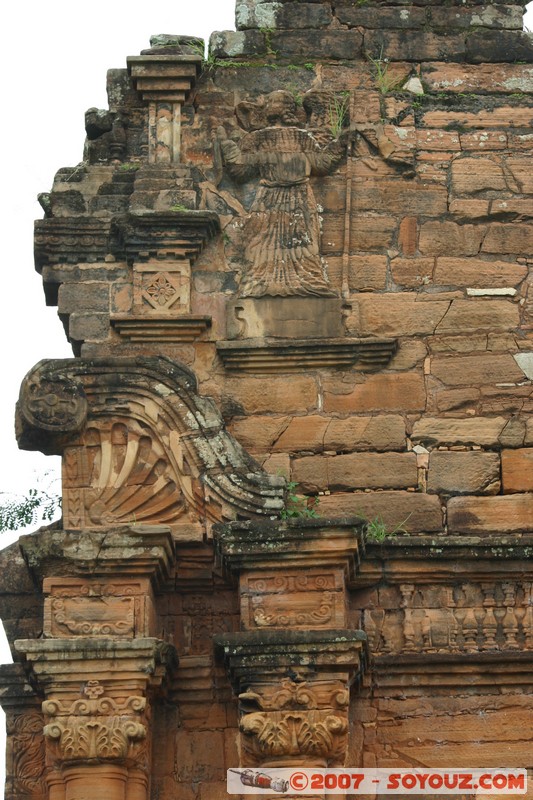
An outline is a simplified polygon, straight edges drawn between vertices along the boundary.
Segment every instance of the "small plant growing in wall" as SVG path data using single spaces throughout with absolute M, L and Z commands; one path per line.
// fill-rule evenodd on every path
M 328 109 L 328 126 L 330 131 L 334 138 L 338 138 L 348 121 L 349 99 L 349 92 L 344 92 L 341 96 L 333 95 L 330 101 Z
M 287 481 L 285 506 L 280 515 L 282 519 L 301 519 L 318 518 L 319 516 L 317 509 L 319 502 L 318 498 L 314 498 L 310 507 L 307 503 L 307 498 L 297 494 L 298 483 L 291 481 Z
M 385 94 L 400 89 L 405 80 L 405 76 L 400 77 L 392 72 L 390 63 L 388 59 L 383 57 L 383 48 L 378 57 L 366 56 L 374 69 L 374 76 L 377 87 L 381 94 Z
M 388 539 L 394 538 L 401 533 L 407 533 L 405 526 L 411 515 L 410 513 L 401 523 L 392 528 L 388 527 L 381 516 L 377 516 L 367 522 L 366 533 L 366 541 L 372 543 L 382 543 Z

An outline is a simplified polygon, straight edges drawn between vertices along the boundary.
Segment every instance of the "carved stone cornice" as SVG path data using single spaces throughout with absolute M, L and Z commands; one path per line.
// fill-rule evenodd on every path
M 299 340 L 268 339 L 232 340 L 217 342 L 217 350 L 227 371 L 262 373 L 297 371 L 307 368 L 343 368 L 354 367 L 359 371 L 370 372 L 385 368 L 397 349 L 397 339 L 332 338 Z
M 108 637 L 78 637 L 56 639 L 28 639 L 15 641 L 15 649 L 23 655 L 28 668 L 35 677 L 37 684 L 47 697 L 54 693 L 70 697 L 78 695 L 80 683 L 94 680 L 108 683 L 112 675 L 115 691 L 123 691 L 128 688 L 130 694 L 144 694 L 148 688 L 157 689 L 166 679 L 168 673 L 173 671 L 177 663 L 177 655 L 173 646 L 154 638 L 123 639 Z
M 235 693 L 239 695 L 253 685 L 262 684 L 273 684 L 281 689 L 286 678 L 296 675 L 299 682 L 316 680 L 321 671 L 327 672 L 329 678 L 337 673 L 340 680 L 348 685 L 361 679 L 367 665 L 367 637 L 363 631 L 354 630 L 296 631 L 247 631 L 214 637 L 215 647 L 222 656 Z
M 454 582 L 459 578 L 464 581 L 490 581 L 529 577 L 533 579 L 533 562 L 530 557 L 533 552 L 533 534 L 524 533 L 516 535 L 507 534 L 482 537 L 472 536 L 442 536 L 420 535 L 415 536 L 401 535 L 378 544 L 367 541 L 365 559 L 360 568 L 358 578 L 358 587 L 366 587 L 379 583 L 385 576 L 388 583 L 445 583 Z
M 144 213 L 132 213 L 114 218 L 111 227 L 112 245 L 115 256 L 130 261 L 144 260 L 155 257 L 160 258 L 195 259 L 209 240 L 215 237 L 220 231 L 219 217 L 215 212 L 192 210 L 188 211 L 172 211 Z
M 211 316 L 186 314 L 178 316 L 158 316 L 154 314 L 149 316 L 145 315 L 116 315 L 111 318 L 111 325 L 124 339 L 133 342 L 191 343 L 204 334 L 211 325 Z
M 202 55 L 189 54 L 183 53 L 167 55 L 155 53 L 128 57 L 127 61 L 128 69 L 136 89 L 146 101 L 157 100 L 183 103 L 190 92 L 200 71 L 202 63 Z
M 138 526 L 105 530 L 84 530 L 82 539 L 64 530 L 44 529 L 35 534 L 21 536 L 19 542 L 26 563 L 39 582 L 49 577 L 68 574 L 96 578 L 100 576 L 118 577 L 145 577 L 151 579 L 156 588 L 165 583 L 171 574 L 175 558 L 175 547 L 170 526 Z
M 106 256 L 111 252 L 111 220 L 106 218 L 96 218 L 92 216 L 46 218 L 35 222 L 34 235 L 34 253 L 36 270 L 40 273 L 44 266 L 60 263 L 82 263 L 104 261 Z
M 196 521 L 230 519 L 238 515 L 263 516 L 279 513 L 284 505 L 284 479 L 266 474 L 226 430 L 220 413 L 212 401 L 197 395 L 195 375 L 167 357 L 138 358 L 76 359 L 40 362 L 24 380 L 17 409 L 18 442 L 21 448 L 52 454 L 64 453 L 64 523 L 66 530 L 132 523 L 188 525 Z M 146 487 L 138 481 L 129 484 L 131 473 L 146 475 Z M 99 449 L 105 456 L 88 458 L 88 448 Z M 150 475 L 158 476 L 158 481 L 149 480 Z
M 245 570 L 261 571 L 275 569 L 286 575 L 288 570 L 320 568 L 340 568 L 348 583 L 353 583 L 358 572 L 365 546 L 363 536 L 365 521 L 356 516 L 336 519 L 293 519 L 262 522 L 256 521 L 234 522 L 216 525 L 213 529 L 218 556 L 228 573 L 239 573 Z
M 390 689 L 417 690 L 421 687 L 431 687 L 447 693 L 455 686 L 463 689 L 467 685 L 478 687 L 512 687 L 515 691 L 517 687 L 533 685 L 533 650 L 524 652 L 486 653 L 424 654 L 381 655 L 373 658 L 373 691 L 376 696 L 382 693 L 390 697 Z
M 47 218 L 35 221 L 34 248 L 36 269 L 40 273 L 44 266 L 60 263 L 72 263 L 103 262 L 109 254 L 116 260 L 131 260 L 153 256 L 162 257 L 195 258 L 210 239 L 218 234 L 220 227 L 218 215 L 213 212 L 192 210 L 126 214 L 112 219 L 89 216 Z

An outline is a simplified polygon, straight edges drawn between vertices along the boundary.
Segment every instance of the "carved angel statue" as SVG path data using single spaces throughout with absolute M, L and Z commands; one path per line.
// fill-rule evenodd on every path
M 345 147 L 341 138 L 332 141 L 324 147 L 320 146 L 316 138 L 304 128 L 305 113 L 298 106 L 292 94 L 286 91 L 276 91 L 269 94 L 262 103 L 242 102 L 235 109 L 240 125 L 247 131 L 238 144 L 228 138 L 224 128 L 219 129 L 219 142 L 225 169 L 235 180 L 244 181 L 259 176 L 259 186 L 245 225 L 244 235 L 246 243 L 246 269 L 241 282 L 239 295 L 245 297 L 307 295 L 330 296 L 336 294 L 330 287 L 320 253 L 320 224 L 317 206 L 309 181 L 310 175 L 325 175 L 333 171 L 345 155 Z

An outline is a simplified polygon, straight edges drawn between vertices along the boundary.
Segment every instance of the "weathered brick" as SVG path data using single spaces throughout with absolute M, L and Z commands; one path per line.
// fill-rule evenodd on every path
M 513 450 L 502 450 L 502 476 L 503 490 L 505 494 L 519 492 L 533 492 L 533 447 Z
M 265 54 L 267 50 L 266 42 L 264 34 L 260 31 L 256 30 L 249 30 L 245 31 L 225 31 L 212 33 L 209 44 L 209 51 L 210 55 L 216 58 L 229 58 Z
M 419 249 L 422 254 L 442 256 L 453 255 L 476 255 L 479 251 L 487 226 L 479 225 L 461 225 L 451 222 L 427 222 L 421 226 L 419 241 Z
M 408 532 L 437 532 L 442 530 L 443 526 L 441 503 L 437 496 L 405 491 L 384 491 L 380 492 L 368 492 L 338 493 L 320 498 L 320 513 L 324 516 L 334 516 L 359 515 L 369 520 L 376 519 L 382 520 L 390 531 L 399 525 Z
M 426 394 L 423 376 L 413 373 L 401 374 L 389 373 L 369 376 L 364 383 L 357 384 L 350 390 L 340 384 L 336 385 L 331 381 L 326 382 L 324 393 L 324 411 L 336 412 L 399 411 L 415 411 L 424 409 L 426 402 Z
M 428 482 L 427 486 L 428 492 L 451 494 L 496 494 L 500 487 L 500 457 L 497 453 L 432 451 L 429 458 Z
M 448 503 L 448 529 L 450 533 L 483 534 L 483 533 L 524 532 L 533 530 L 533 493 L 488 497 L 459 497 L 451 498 Z
M 417 470 L 416 455 L 412 453 L 386 453 L 382 454 L 368 453 L 352 453 L 347 455 L 306 457 L 293 461 L 292 477 L 304 491 L 310 491 L 376 488 L 393 488 L 400 489 L 417 486 Z
M 505 261 L 485 260 L 470 258 L 455 258 L 439 257 L 436 261 L 436 267 L 434 277 L 434 283 L 442 285 L 451 285 L 469 287 L 515 287 L 527 276 L 527 268 L 513 261 Z
M 503 417 L 496 417 L 486 418 L 480 417 L 452 418 L 424 417 L 414 423 L 412 435 L 412 441 L 427 445 L 478 445 L 488 447 L 498 446 L 500 437 L 507 423 L 507 419 Z

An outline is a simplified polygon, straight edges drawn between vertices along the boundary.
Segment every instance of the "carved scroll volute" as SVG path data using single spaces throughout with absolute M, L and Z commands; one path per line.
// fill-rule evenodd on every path
M 48 700 L 43 703 L 43 710 L 46 720 L 44 734 L 55 761 L 63 765 L 71 763 L 102 761 L 117 762 L 146 769 L 146 750 L 144 743 L 147 736 L 146 715 L 146 697 L 132 696 L 120 701 L 106 696 L 104 688 L 99 681 L 88 681 L 82 692 L 83 697 L 72 702 Z
M 16 431 L 20 449 L 40 450 L 46 454 L 59 454 L 64 446 L 73 436 L 82 431 L 86 423 L 88 406 L 83 386 L 80 382 L 71 380 L 65 375 L 57 374 L 52 380 L 43 375 L 40 370 L 41 362 L 23 382 L 16 410 Z

